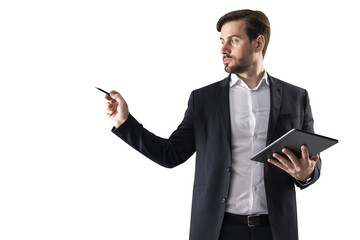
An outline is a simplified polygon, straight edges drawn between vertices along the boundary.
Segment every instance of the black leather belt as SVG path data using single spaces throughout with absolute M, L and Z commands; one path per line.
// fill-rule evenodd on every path
M 231 223 L 246 225 L 249 227 L 257 227 L 264 226 L 269 224 L 269 220 L 268 215 L 262 214 L 264 215 L 238 215 L 226 212 L 224 218 L 224 222 Z

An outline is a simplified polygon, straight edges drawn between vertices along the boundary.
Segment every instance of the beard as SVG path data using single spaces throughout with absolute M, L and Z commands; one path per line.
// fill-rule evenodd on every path
M 233 60 L 229 63 L 225 63 L 224 66 L 224 70 L 228 73 L 236 73 L 240 74 L 246 72 L 250 69 L 254 62 L 254 57 L 251 55 L 247 57 L 240 58 L 236 58 L 229 55 L 224 55 L 223 58 L 230 58 Z

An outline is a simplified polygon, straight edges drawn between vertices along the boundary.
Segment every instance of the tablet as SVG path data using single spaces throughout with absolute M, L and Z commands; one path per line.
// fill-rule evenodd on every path
M 287 148 L 293 152 L 296 156 L 301 157 L 301 145 L 307 145 L 309 152 L 309 156 L 311 157 L 321 152 L 339 142 L 338 140 L 320 135 L 297 129 L 292 129 L 281 137 L 263 149 L 252 157 L 251 156 L 251 160 L 266 163 L 268 158 L 273 158 L 273 153 L 278 153 L 286 157 L 286 155 L 282 153 L 282 148 Z

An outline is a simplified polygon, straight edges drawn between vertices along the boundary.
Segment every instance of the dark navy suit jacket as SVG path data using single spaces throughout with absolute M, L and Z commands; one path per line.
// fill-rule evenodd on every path
M 231 172 L 231 137 L 229 103 L 229 76 L 223 80 L 193 91 L 190 97 L 187 110 L 181 123 L 168 139 L 161 138 L 146 130 L 132 115 L 118 128 L 112 130 L 115 134 L 141 153 L 155 162 L 165 167 L 172 168 L 184 162 L 196 152 L 196 162 L 191 217 L 190 240 L 218 240 L 228 197 Z M 307 91 L 303 89 L 269 76 L 271 101 L 267 140 L 267 145 L 275 140 L 293 128 L 301 129 L 313 132 L 313 120 Z M 264 177 L 270 222 L 273 234 L 274 240 L 297 240 L 298 236 L 295 185 L 303 189 L 311 184 L 303 185 L 296 181 L 288 174 L 282 170 L 270 164 L 264 164 Z M 311 183 L 315 182 L 320 177 L 321 159 L 316 166 Z

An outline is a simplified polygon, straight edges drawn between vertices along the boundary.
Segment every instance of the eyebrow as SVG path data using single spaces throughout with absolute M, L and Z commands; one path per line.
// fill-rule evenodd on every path
M 240 36 L 236 35 L 231 35 L 226 38 L 228 39 L 233 37 L 242 38 Z M 220 39 L 220 40 L 224 40 L 221 36 Z

